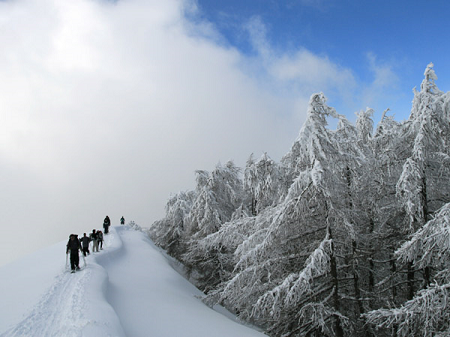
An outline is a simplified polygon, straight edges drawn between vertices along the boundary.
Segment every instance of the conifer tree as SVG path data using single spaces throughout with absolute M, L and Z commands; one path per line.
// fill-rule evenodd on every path
M 448 272 L 450 259 L 448 246 L 450 189 L 450 95 L 441 92 L 435 84 L 436 77 L 431 63 L 425 71 L 420 92 L 415 90 L 410 119 L 397 123 L 386 109 L 373 132 L 373 109 L 358 112 L 355 126 L 326 103 L 323 93 L 311 95 L 307 119 L 289 152 L 277 163 L 264 154 L 257 161 L 251 155 L 241 178 L 239 169 L 230 162 L 224 166 L 218 165 L 213 172 L 197 171 L 197 186 L 195 191 L 181 193 L 169 200 L 165 218 L 155 223 L 150 232 L 156 243 L 167 249 L 187 266 L 195 283 L 208 294 L 204 300 L 209 304 L 221 303 L 240 317 L 261 326 L 272 336 L 443 336 L 449 333 L 447 300 L 450 276 Z M 336 130 L 330 130 L 327 125 L 328 118 L 338 119 Z M 440 312 L 432 316 L 427 310 Z

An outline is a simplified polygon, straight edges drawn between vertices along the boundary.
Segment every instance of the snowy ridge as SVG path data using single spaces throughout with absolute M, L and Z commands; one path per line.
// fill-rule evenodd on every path
M 104 247 L 108 247 L 108 253 L 96 256 L 91 259 L 87 258 L 87 266 L 80 255 L 80 265 L 82 271 L 72 274 L 68 272 L 67 265 L 65 271 L 55 277 L 55 281 L 44 295 L 40 301 L 24 319 L 0 336 L 88 336 L 92 335 L 107 336 L 125 336 L 115 311 L 108 302 L 106 296 L 108 285 L 108 274 L 98 261 L 104 259 L 108 256 L 113 256 L 119 253 L 122 248 L 122 242 L 113 229 L 111 235 L 105 237 Z M 92 310 L 93 306 L 97 310 Z
M 113 336 L 159 336 L 262 336 L 262 334 L 248 327 L 236 323 L 236 318 L 226 317 L 203 304 L 200 299 L 204 295 L 173 269 L 168 261 L 153 244 L 144 232 L 125 226 L 111 227 L 110 235 L 105 235 L 104 249 L 98 253 L 91 253 L 86 259 L 86 268 L 81 256 L 80 261 L 81 271 L 71 274 L 64 265 L 65 241 L 0 269 L 0 296 L 4 301 L 4 305 L 0 307 L 0 337 L 25 336 L 80 336 L 84 337 Z M 26 269 L 31 273 L 23 273 Z

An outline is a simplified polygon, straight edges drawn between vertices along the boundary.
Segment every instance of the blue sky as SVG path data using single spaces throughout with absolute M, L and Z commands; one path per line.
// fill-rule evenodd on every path
M 442 91 L 450 90 L 450 71 L 448 35 L 450 31 L 450 2 L 444 0 L 428 1 L 388 1 L 384 0 L 370 1 L 343 0 L 337 1 L 315 0 L 230 0 L 226 1 L 198 0 L 200 17 L 211 22 L 223 36 L 223 43 L 251 56 L 257 52 L 250 41 L 246 27 L 251 20 L 259 20 L 264 27 L 266 39 L 276 53 L 285 54 L 294 53 L 298 50 L 305 49 L 320 57 L 325 57 L 338 66 L 346 69 L 350 69 L 358 82 L 368 84 L 374 80 L 376 71 L 382 69 L 389 70 L 392 75 L 391 83 L 384 84 L 389 93 L 383 91 L 370 106 L 378 110 L 390 107 L 398 119 L 406 119 L 412 98 L 411 89 L 415 86 L 419 87 L 424 70 L 429 62 L 433 62 L 439 79 L 437 85 Z M 366 106 L 357 106 L 359 102 L 352 104 L 342 104 L 342 97 L 325 92 L 330 99 L 329 104 L 345 110 L 339 112 L 353 118 L 351 109 L 360 110 Z

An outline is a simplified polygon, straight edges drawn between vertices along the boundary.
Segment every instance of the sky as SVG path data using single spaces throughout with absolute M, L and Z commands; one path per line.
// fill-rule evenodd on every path
M 265 152 L 277 162 L 289 150 L 305 119 L 308 100 L 313 93 L 324 92 L 330 105 L 353 122 L 355 113 L 368 107 L 375 109 L 374 120 L 378 120 L 385 109 L 399 121 L 408 118 L 414 87 L 419 87 L 427 64 L 433 62 L 439 88 L 446 92 L 450 86 L 450 65 L 447 60 L 450 5 L 445 1 L 413 1 L 239 0 L 220 1 L 202 0 L 0 0 L 0 227 L 4 234 L 0 239 L 0 265 L 65 238 L 72 232 L 80 234 L 101 228 L 105 216 L 109 215 L 114 225 L 123 216 L 146 228 L 165 215 L 164 207 L 171 194 L 195 188 L 195 170 L 213 170 L 216 165 L 232 160 L 242 168 L 252 152 L 257 158 Z

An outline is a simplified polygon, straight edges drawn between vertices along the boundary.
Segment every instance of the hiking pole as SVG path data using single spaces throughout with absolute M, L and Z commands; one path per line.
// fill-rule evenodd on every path
M 66 253 L 66 265 L 65 266 L 67 270 L 68 267 L 68 253 Z
M 84 263 L 84 267 L 86 267 L 86 262 L 84 254 L 82 254 L 83 259 Z

